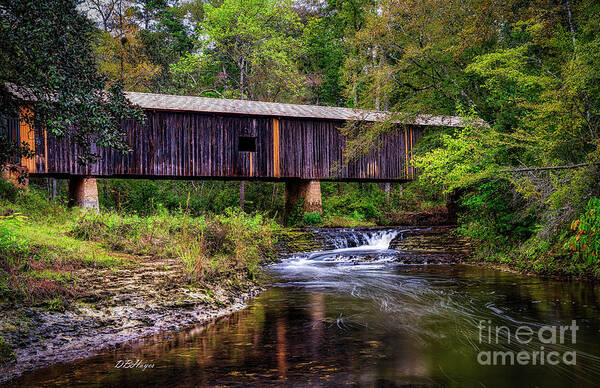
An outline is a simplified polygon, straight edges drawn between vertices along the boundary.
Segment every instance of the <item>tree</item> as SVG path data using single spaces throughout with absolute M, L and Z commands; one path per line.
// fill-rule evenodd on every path
M 111 80 L 123 80 L 126 90 L 137 91 L 168 92 L 172 90 L 172 82 L 169 66 L 193 49 L 193 30 L 202 16 L 202 0 L 182 3 L 176 0 L 84 0 L 82 7 L 103 32 L 99 34 L 99 43 L 96 48 L 102 72 Z
M 337 106 L 344 105 L 341 81 L 341 71 L 345 58 L 345 50 L 343 41 L 344 31 L 336 12 L 335 15 L 322 17 L 316 16 L 310 18 L 306 23 L 302 37 L 305 48 L 303 57 L 304 61 L 303 71 L 307 74 L 308 85 L 311 89 L 311 102 L 318 105 L 332 105 Z
M 173 82 L 170 70 L 170 65 L 179 61 L 179 59 L 192 51 L 194 47 L 194 32 L 201 16 L 202 7 L 198 4 L 190 2 L 166 7 L 160 13 L 156 15 L 151 27 L 147 29 L 141 29 L 138 34 L 139 40 L 143 47 L 144 54 L 152 64 L 160 67 L 160 71 L 152 80 L 152 90 L 170 93 L 173 88 Z
M 121 132 L 120 120 L 125 117 L 134 117 L 141 121 L 142 113 L 127 102 L 118 83 L 111 85 L 109 92 L 103 92 L 106 80 L 98 74 L 92 44 L 95 34 L 95 29 L 82 13 L 77 10 L 78 1 L 72 0 L 52 0 L 40 2 L 26 2 L 18 0 L 3 0 L 0 4 L 0 102 L 4 110 L 14 115 L 22 105 L 33 104 L 35 114 L 31 119 L 35 125 L 41 125 L 50 133 L 57 136 L 68 136 L 80 147 L 79 162 L 83 163 L 95 158 L 91 145 L 108 146 L 125 152 L 127 147 Z
M 190 54 L 172 66 L 173 73 L 182 83 L 184 88 L 193 87 L 197 93 L 208 89 L 217 91 L 222 95 L 239 98 L 289 102 L 302 100 L 305 95 L 305 80 L 298 67 L 298 57 L 301 50 L 301 43 L 298 38 L 301 27 L 298 17 L 291 9 L 289 0 L 225 0 L 221 6 L 206 5 L 204 18 L 199 27 L 197 44 L 199 53 Z
M 122 8 L 122 0 L 87 0 L 84 5 L 84 7 L 88 13 L 91 13 L 90 18 L 93 19 L 97 19 L 100 26 L 105 32 L 113 31 L 115 28 L 115 15 L 121 5 Z
M 101 31 L 95 47 L 100 71 L 104 74 L 109 81 L 120 81 L 128 91 L 148 91 L 152 89 L 153 81 L 160 71 L 160 66 L 152 63 L 146 54 L 145 47 L 139 38 L 140 32 L 134 18 L 134 9 L 130 7 L 123 9 L 119 6 L 114 14 L 114 23 L 115 27 L 112 32 Z

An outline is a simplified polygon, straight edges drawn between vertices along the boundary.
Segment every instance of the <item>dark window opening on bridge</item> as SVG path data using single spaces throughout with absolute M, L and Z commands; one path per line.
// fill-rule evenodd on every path
M 256 152 L 256 137 L 239 136 L 238 147 L 238 151 L 241 152 Z

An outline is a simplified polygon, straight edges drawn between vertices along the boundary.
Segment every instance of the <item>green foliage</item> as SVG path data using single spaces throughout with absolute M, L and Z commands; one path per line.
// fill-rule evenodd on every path
M 18 194 L 18 190 L 14 184 L 4 179 L 0 179 L 0 200 L 6 201 L 10 201 L 11 202 L 16 200 Z
M 70 273 L 66 272 L 62 272 L 45 269 L 46 270 L 38 271 L 34 270 L 27 272 L 27 276 L 28 276 L 34 279 L 43 279 L 55 281 L 55 282 L 65 284 L 74 282 L 74 277 Z
M 10 345 L 2 338 L 0 336 L 0 365 L 11 361 L 16 359 L 16 356 Z
M 77 220 L 71 230 L 72 235 L 78 239 L 102 242 L 110 249 L 136 255 L 151 255 L 157 257 L 175 257 L 180 259 L 189 277 L 189 282 L 201 282 L 239 273 L 245 273 L 252 279 L 261 262 L 272 258 L 276 233 L 278 229 L 277 224 L 260 214 L 250 216 L 236 209 L 227 209 L 224 215 L 209 217 L 190 217 L 187 211 L 179 214 L 166 213 L 145 217 L 135 215 L 127 216 L 104 213 L 84 213 Z
M 312 90 L 311 97 L 312 103 L 319 105 L 330 105 L 337 106 L 344 105 L 342 97 L 341 70 L 345 57 L 345 50 L 343 44 L 344 28 L 339 13 L 333 13 L 324 17 L 314 17 L 308 20 L 304 28 L 302 39 L 304 43 L 306 64 L 303 70 L 308 74 L 309 86 Z
M 321 223 L 321 214 L 318 212 L 311 212 L 313 213 L 308 213 L 304 215 L 303 220 L 304 224 L 309 225 L 317 225 Z
M 60 202 L 55 202 L 49 201 L 47 197 L 42 191 L 35 189 L 30 190 L 16 189 L 12 183 L 0 179 L 0 186 L 4 187 L 8 193 L 6 198 L 0 195 L 0 209 L 5 209 L 3 214 L 0 210 L 0 215 L 5 214 L 9 215 L 15 212 L 26 214 L 28 218 L 38 221 L 44 221 L 48 223 L 65 221 L 68 217 L 69 210 Z
M 14 115 L 25 102 L 36 101 L 35 116 L 25 114 L 21 117 L 30 123 L 40 125 L 56 136 L 70 136 L 70 140 L 78 145 L 80 162 L 94 158 L 92 139 L 96 145 L 113 147 L 122 151 L 128 149 L 121 135 L 120 120 L 125 117 L 133 117 L 141 121 L 143 113 L 126 101 L 119 83 L 114 83 L 107 93 L 101 93 L 106 81 L 98 74 L 92 45 L 95 33 L 93 26 L 78 9 L 79 2 L 75 0 L 27 1 L 11 0 L 0 3 L 0 12 L 3 16 L 0 25 L 0 98 L 3 110 Z
M 63 297 L 70 295 L 70 288 L 75 285 L 77 280 L 68 273 L 65 268 L 93 267 L 100 268 L 113 268 L 131 261 L 121 258 L 116 258 L 96 243 L 81 242 L 68 234 L 68 227 L 78 215 L 78 210 L 70 211 L 56 203 L 50 203 L 33 186 L 27 191 L 20 192 L 14 202 L 0 201 L 0 264 L 0 301 L 27 301 L 33 303 L 51 299 L 57 296 Z
M 414 166 L 419 169 L 419 182 L 433 185 L 446 193 L 450 193 L 456 190 L 470 187 L 483 180 L 495 177 L 498 173 L 498 166 L 495 155 L 497 149 L 493 147 L 494 134 L 488 127 L 479 125 L 478 118 L 472 109 L 467 115 L 462 110 L 458 110 L 467 122 L 465 127 L 456 129 L 449 133 L 438 133 L 431 135 L 436 143 L 433 148 L 418 154 L 414 158 Z M 430 143 L 433 139 L 428 139 Z
M 600 198 L 591 198 L 589 202 L 580 218 L 575 220 L 571 225 L 571 229 L 575 234 L 569 240 L 568 246 L 570 251 L 574 252 L 576 257 L 590 264 L 598 264 L 600 256 Z
M 205 5 L 204 18 L 199 25 L 199 38 L 196 45 L 201 49 L 196 53 L 188 55 L 181 61 L 171 66 L 173 74 L 187 83 L 186 88 L 193 87 L 197 93 L 206 89 L 220 89 L 220 94 L 230 97 L 275 101 L 287 101 L 296 99 L 304 94 L 304 82 L 298 68 L 298 55 L 301 51 L 301 42 L 296 38 L 301 28 L 298 15 L 291 10 L 291 2 L 287 0 L 225 0 L 219 6 Z M 208 78 L 201 74 L 211 69 L 222 69 L 218 79 Z M 199 81 L 208 81 L 208 85 Z
M 461 205 L 465 208 L 462 214 L 460 231 L 464 234 L 481 243 L 486 248 L 486 254 L 501 252 L 505 249 L 513 247 L 521 242 L 526 240 L 536 232 L 536 220 L 534 214 L 529 213 L 524 206 L 524 201 L 512 191 L 510 182 L 503 180 L 485 181 L 463 195 Z
M 237 209 L 227 209 L 224 215 L 216 217 L 217 221 L 227 230 L 226 239 L 230 242 L 229 246 L 233 247 L 233 256 L 237 267 L 246 266 L 249 276 L 253 279 L 258 268 L 261 258 L 273 258 L 273 245 L 276 241 L 273 233 L 278 230 L 277 224 L 270 220 L 266 219 L 260 214 L 249 216 Z
M 58 296 L 44 302 L 43 306 L 46 310 L 51 311 L 61 312 L 65 312 L 67 306 L 67 302 L 59 297 Z
M 218 262 L 216 258 L 211 259 L 207 255 L 207 251 L 205 235 L 205 229 L 201 230 L 199 234 L 190 235 L 186 225 L 184 225 L 181 240 L 175 245 L 174 250 L 175 255 L 181 260 L 185 271 L 188 275 L 191 282 L 203 282 L 206 276 L 206 272 L 209 272 L 209 277 L 212 277 L 213 271 L 217 270 L 217 264 Z
M 470 123 L 464 129 L 431 128 L 417 147 L 414 163 L 419 172 L 419 182 L 412 187 L 428 185 L 447 195 L 462 195 L 461 231 L 478 242 L 480 256 L 517 263 L 537 272 L 557 265 L 574 274 L 598 269 L 579 267 L 581 251 L 574 256 L 561 249 L 570 221 L 582 213 L 589 199 L 600 196 L 600 175 L 598 171 L 600 127 L 600 78 L 597 64 L 600 57 L 600 43 L 598 23 L 600 8 L 594 1 L 556 3 L 544 1 L 518 2 L 452 2 L 437 0 L 414 0 L 392 1 L 382 0 L 365 7 L 364 26 L 349 39 L 350 48 L 344 70 L 346 93 L 360 107 L 385 108 L 398 112 L 419 113 L 459 114 Z M 357 130 L 349 144 L 361 146 L 373 144 L 380 134 L 389 130 L 385 123 Z M 526 166 L 567 166 L 580 163 L 585 165 L 578 168 L 523 171 L 511 171 Z M 489 126 L 478 125 L 474 120 L 480 116 Z
M 20 239 L 14 230 L 22 226 L 26 217 L 19 213 L 15 213 L 9 216 L 0 216 L 0 262 L 2 260 L 1 267 L 7 268 L 7 264 L 15 265 L 18 257 L 25 255 L 29 250 L 29 245 L 27 241 Z
M 171 181 L 108 179 L 99 181 L 99 199 L 101 207 L 107 209 L 113 209 L 126 214 L 135 214 L 143 216 L 159 214 L 164 211 L 174 213 L 187 209 L 191 215 L 197 216 L 208 213 L 220 213 L 230 207 L 239 206 L 240 194 L 240 182 L 206 181 L 195 182 L 183 181 Z M 261 212 L 274 216 L 283 214 L 283 184 L 266 182 L 246 182 L 245 200 L 245 210 L 249 213 Z
M 385 193 L 375 184 L 351 184 L 341 183 L 339 184 L 322 182 L 323 208 L 324 215 L 328 217 L 337 216 L 347 216 L 357 221 L 376 221 L 380 220 L 383 214 L 390 209 L 386 207 Z

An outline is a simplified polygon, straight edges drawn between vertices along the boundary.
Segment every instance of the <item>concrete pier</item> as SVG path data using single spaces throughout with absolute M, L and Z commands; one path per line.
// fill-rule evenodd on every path
M 322 203 L 320 182 L 316 180 L 290 180 L 285 183 L 284 201 L 285 205 L 286 216 L 292 213 L 295 209 L 299 201 L 302 200 L 304 213 L 322 212 Z
M 96 178 L 85 177 L 81 176 L 74 176 L 69 179 L 68 197 L 69 201 L 69 206 L 78 206 L 87 209 L 99 210 L 98 193 Z

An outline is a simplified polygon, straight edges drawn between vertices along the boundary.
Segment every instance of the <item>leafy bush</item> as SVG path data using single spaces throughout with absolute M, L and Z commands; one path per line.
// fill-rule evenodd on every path
M 536 225 L 534 216 L 530 214 L 523 205 L 522 200 L 512 189 L 510 182 L 503 180 L 481 182 L 477 187 L 467 192 L 462 196 L 461 203 L 465 210 L 462 214 L 460 231 L 465 235 L 485 245 L 490 251 L 502 251 L 528 239 L 535 231 Z
M 18 194 L 18 190 L 16 186 L 10 182 L 4 179 L 0 179 L 0 199 L 8 201 L 15 201 L 15 198 L 16 200 Z
M 593 264 L 597 263 L 600 256 L 600 198 L 593 198 L 589 200 L 584 212 L 579 219 L 575 220 L 571 225 L 571 229 L 575 234 L 568 240 L 569 250 L 573 252 L 576 257 L 583 260 L 589 264 Z
M 317 225 L 321 223 L 321 214 L 318 212 L 311 212 L 313 213 L 308 213 L 304 215 L 303 220 L 304 224 L 309 225 Z
M 14 352 L 10 346 L 4 339 L 0 337 L 0 365 L 8 362 L 14 360 L 16 356 Z

